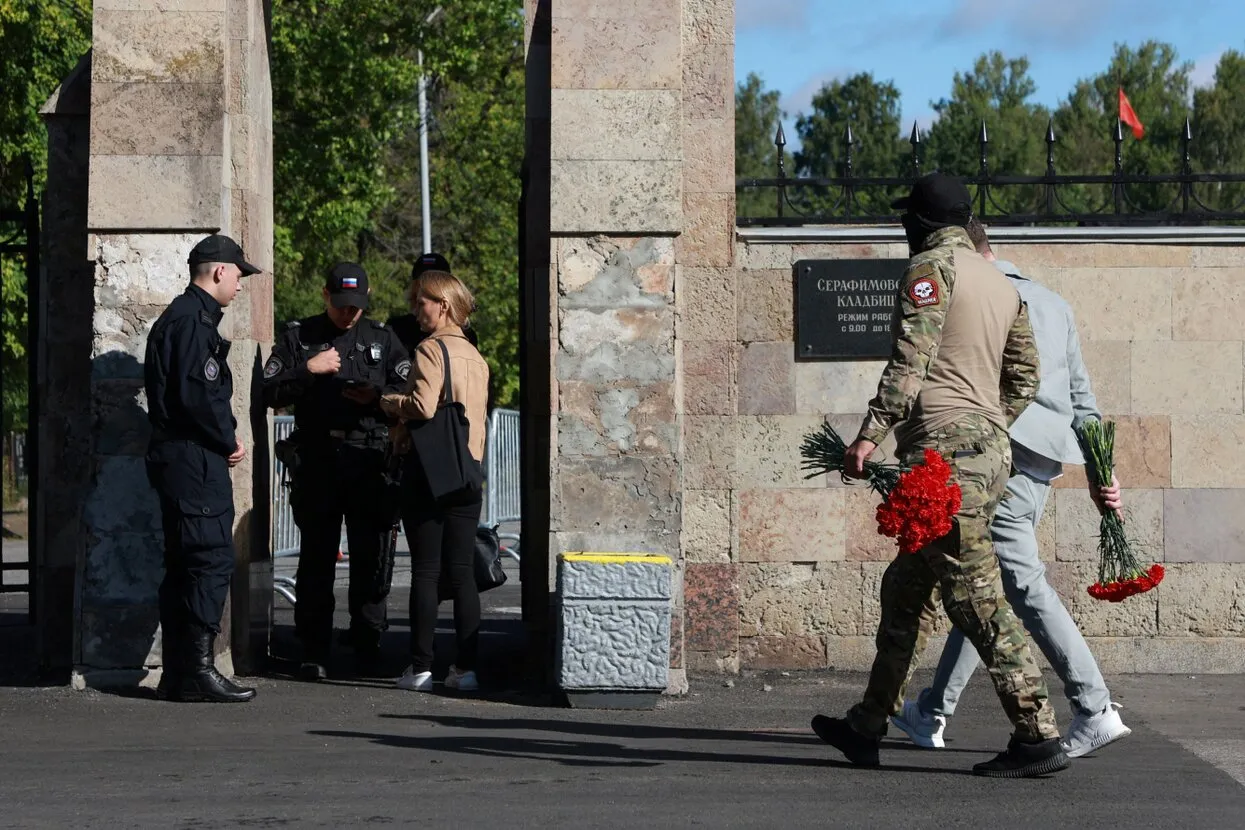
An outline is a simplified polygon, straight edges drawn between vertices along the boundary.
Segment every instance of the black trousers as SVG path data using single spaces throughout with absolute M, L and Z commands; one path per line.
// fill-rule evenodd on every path
M 454 601 L 454 618 L 457 648 L 454 666 L 461 671 L 474 670 L 476 666 L 481 611 L 473 564 L 475 539 L 483 503 L 479 495 L 443 505 L 435 504 L 423 483 L 408 484 L 404 482 L 402 497 L 402 518 L 412 558 L 412 580 L 410 600 L 412 668 L 416 672 L 430 671 L 433 663 L 434 637 L 439 605 L 438 584 L 444 578 L 448 580 Z
M 234 509 L 232 487 L 227 459 L 189 441 L 152 441 L 146 457 L 148 479 L 159 496 L 164 537 L 165 575 L 159 590 L 160 623 L 167 638 L 190 626 L 218 633 L 235 561 L 233 534 Z
M 356 646 L 374 646 L 387 626 L 387 600 L 392 580 L 393 558 L 391 535 L 397 516 L 384 473 L 384 453 L 382 449 L 328 442 L 309 446 L 300 445 L 300 464 L 291 495 L 292 512 L 301 534 L 295 610 L 296 632 L 305 647 L 323 658 L 331 647 L 335 601 L 333 590 L 342 524 L 344 518 L 350 552 L 348 601 L 351 620 L 351 637 Z

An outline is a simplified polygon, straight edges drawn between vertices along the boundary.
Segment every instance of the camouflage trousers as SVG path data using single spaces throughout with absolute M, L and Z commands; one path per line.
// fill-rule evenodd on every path
M 939 592 L 948 617 L 979 652 L 1017 737 L 1028 741 L 1059 736 L 1045 684 L 1026 639 L 1026 632 L 1004 595 L 999 565 L 990 536 L 990 522 L 1005 492 L 1012 460 L 1007 433 L 981 418 L 967 418 L 912 445 L 899 448 L 899 459 L 907 466 L 921 461 L 925 447 L 936 449 L 946 458 L 962 491 L 962 506 L 949 534 L 916 553 L 900 555 L 887 568 L 881 584 L 881 619 L 876 639 L 877 653 L 863 700 L 848 712 L 848 720 L 857 731 L 867 735 L 886 735 L 889 716 L 900 711 L 908 681 L 932 631 L 934 603 Z

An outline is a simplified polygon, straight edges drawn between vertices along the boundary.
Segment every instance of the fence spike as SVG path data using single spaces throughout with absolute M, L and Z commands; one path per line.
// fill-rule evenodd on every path
M 1053 127 L 1053 117 L 1048 120 L 1048 129 L 1046 135 L 1046 142 L 1053 145 L 1057 140 Z
M 1122 122 L 1117 117 L 1117 119 L 1113 135 L 1113 140 L 1117 142 L 1121 142 L 1124 140 L 1124 136 L 1122 126 Z
M 910 143 L 914 148 L 918 146 L 922 143 L 922 136 L 917 122 L 914 120 L 912 129 L 909 140 Z
M 775 145 L 781 150 L 787 143 L 782 123 L 779 122 L 776 135 L 774 141 Z
M 1186 117 L 1183 134 L 1184 141 L 1191 141 L 1193 137 L 1190 118 Z
M 984 117 L 981 122 L 981 127 L 979 137 L 980 143 L 983 145 L 989 143 L 989 140 L 986 122 Z
M 845 131 L 845 143 L 850 148 L 855 142 L 854 134 L 853 133 L 850 122 L 848 122 Z

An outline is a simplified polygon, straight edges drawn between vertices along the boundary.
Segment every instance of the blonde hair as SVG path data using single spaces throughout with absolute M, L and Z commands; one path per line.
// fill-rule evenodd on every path
M 446 271 L 430 270 L 422 273 L 413 281 L 410 292 L 411 305 L 421 296 L 440 302 L 446 303 L 448 319 L 456 326 L 462 327 L 466 325 L 470 315 L 475 308 L 474 299 L 470 291 L 461 280 Z

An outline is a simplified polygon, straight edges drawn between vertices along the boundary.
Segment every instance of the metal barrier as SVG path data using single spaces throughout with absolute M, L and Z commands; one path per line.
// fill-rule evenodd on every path
M 486 481 L 486 496 L 485 509 L 481 522 L 491 525 L 521 521 L 520 474 L 520 413 L 514 410 L 494 409 L 490 415 L 486 443 L 485 471 Z
M 284 485 L 284 466 L 273 451 L 273 510 L 272 547 L 275 557 L 294 555 L 299 551 L 300 533 L 294 521 L 289 504 L 289 488 Z M 290 435 L 294 428 L 294 416 L 280 415 L 274 418 L 274 444 Z

